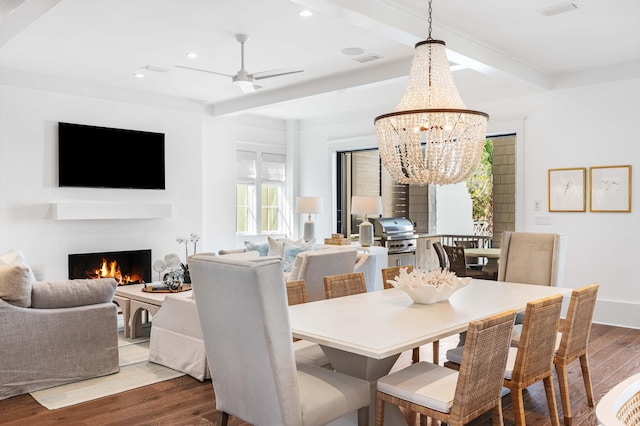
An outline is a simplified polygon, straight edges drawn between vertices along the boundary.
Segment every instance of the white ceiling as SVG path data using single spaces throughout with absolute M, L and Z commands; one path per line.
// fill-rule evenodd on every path
M 414 44 L 427 36 L 427 0 L 0 0 L 0 83 L 47 86 L 59 91 L 72 86 L 92 87 L 92 93 L 124 91 L 132 95 L 182 98 L 209 105 L 207 110 L 216 116 L 243 111 L 286 119 L 301 119 L 363 108 L 384 113 L 399 99 L 411 61 Z M 541 91 L 588 82 L 640 76 L 640 0 L 574 0 L 577 10 L 546 17 L 539 10 L 566 2 L 555 0 L 434 0 L 432 37 L 446 41 L 451 62 L 462 67 L 453 74 L 466 105 L 472 102 Z M 245 94 L 227 77 L 175 68 L 179 64 L 233 75 L 240 69 L 240 46 L 233 36 L 239 32 L 250 35 L 245 47 L 245 68 L 251 73 L 287 67 L 304 69 L 299 73 L 258 81 L 263 88 L 252 94 Z M 341 48 L 360 47 L 364 53 L 356 56 L 342 55 Z M 380 59 L 362 64 L 352 59 L 377 54 Z M 301 18 L 297 13 L 304 8 L 315 12 L 311 18 Z M 166 69 L 163 73 L 141 69 L 148 64 Z M 196 60 L 186 57 L 187 52 L 197 52 Z M 133 77 L 141 71 L 145 78 Z

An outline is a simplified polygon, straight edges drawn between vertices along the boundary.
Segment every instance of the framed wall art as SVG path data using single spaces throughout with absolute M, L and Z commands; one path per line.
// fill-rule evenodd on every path
M 590 211 L 595 212 L 631 212 L 631 190 L 632 183 L 631 179 L 632 175 L 630 165 L 622 165 L 620 166 L 599 166 L 590 168 Z
M 586 212 L 586 168 L 563 168 L 559 169 L 548 169 L 548 212 Z

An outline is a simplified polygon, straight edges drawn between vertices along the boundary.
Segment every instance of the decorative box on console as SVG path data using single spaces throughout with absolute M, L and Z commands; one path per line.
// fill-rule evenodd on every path
M 325 244 L 334 245 L 347 245 L 351 244 L 351 240 L 347 238 L 346 238 L 341 234 L 332 234 L 332 238 L 325 238 L 324 241 Z

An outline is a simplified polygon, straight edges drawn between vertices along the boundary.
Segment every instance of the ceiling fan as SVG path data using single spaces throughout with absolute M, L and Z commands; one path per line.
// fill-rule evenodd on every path
M 245 70 L 244 63 L 244 44 L 248 39 L 248 35 L 244 34 L 236 34 L 235 39 L 241 44 L 241 69 L 234 75 L 227 74 L 214 71 L 178 65 L 174 67 L 178 68 L 209 73 L 233 78 L 232 82 L 238 85 L 244 93 L 248 93 L 253 92 L 262 87 L 255 85 L 255 81 L 268 78 L 303 72 L 303 70 L 293 70 L 289 68 L 283 68 L 255 73 L 249 73 Z

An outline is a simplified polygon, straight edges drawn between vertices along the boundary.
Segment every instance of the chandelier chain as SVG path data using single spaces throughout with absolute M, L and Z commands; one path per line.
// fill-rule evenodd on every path
M 428 36 L 427 40 L 432 40 L 432 35 L 431 37 L 432 31 L 432 0 L 428 0 Z

